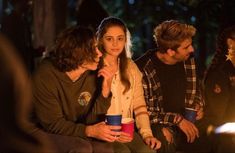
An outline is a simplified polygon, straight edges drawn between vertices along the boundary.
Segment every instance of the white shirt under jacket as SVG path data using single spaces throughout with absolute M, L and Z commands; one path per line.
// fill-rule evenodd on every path
M 124 89 L 124 85 L 122 83 L 121 84 L 119 71 L 117 71 L 112 81 L 111 89 L 112 93 L 112 97 L 111 104 L 110 108 L 108 110 L 108 114 L 122 114 L 122 118 L 135 118 L 136 125 L 143 139 L 147 137 L 152 136 L 152 132 L 150 126 L 149 115 L 148 115 L 145 101 L 143 93 L 142 78 L 142 74 L 139 70 L 135 63 L 130 59 L 128 59 L 128 68 L 127 73 L 128 71 L 129 78 L 131 85 L 130 89 L 124 94 L 123 93 Z

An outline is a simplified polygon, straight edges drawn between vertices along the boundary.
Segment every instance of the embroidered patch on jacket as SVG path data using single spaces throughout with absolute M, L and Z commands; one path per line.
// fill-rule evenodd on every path
M 214 92 L 218 94 L 219 93 L 221 93 L 221 87 L 217 84 L 215 84 L 214 88 Z
M 91 98 L 91 94 L 88 92 L 82 92 L 79 97 L 78 99 L 78 103 L 83 106 L 89 105 L 88 104 Z
M 231 86 L 235 87 L 235 76 L 230 76 L 232 77 L 229 77 L 231 85 Z

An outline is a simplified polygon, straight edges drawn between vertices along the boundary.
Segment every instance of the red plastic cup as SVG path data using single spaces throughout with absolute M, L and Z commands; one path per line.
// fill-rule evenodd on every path
M 123 118 L 122 121 L 122 131 L 126 133 L 130 134 L 130 135 L 133 139 L 134 129 L 134 119 L 132 118 Z

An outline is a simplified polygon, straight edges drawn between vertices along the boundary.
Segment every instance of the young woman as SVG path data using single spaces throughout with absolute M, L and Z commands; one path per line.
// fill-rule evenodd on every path
M 121 134 L 118 138 L 114 144 L 114 150 L 125 149 L 123 150 L 134 152 L 155 152 L 154 150 L 159 149 L 161 145 L 160 141 L 153 137 L 152 132 L 150 127 L 149 118 L 147 111 L 143 93 L 142 80 L 142 75 L 137 67 L 130 57 L 130 49 L 131 45 L 130 38 L 130 34 L 126 26 L 123 21 L 118 18 L 114 17 L 109 17 L 104 19 L 103 20 L 97 29 L 98 46 L 100 50 L 103 54 L 103 67 L 107 67 L 110 71 L 115 73 L 115 74 L 112 80 L 111 89 L 112 94 L 111 105 L 108 110 L 107 114 L 122 114 L 122 118 L 135 118 L 135 122 L 140 136 L 136 133 L 135 133 L 133 138 L 129 135 L 123 132 Z
M 215 126 L 219 126 L 227 122 L 235 122 L 235 110 L 234 112 L 235 106 L 235 25 L 226 28 L 218 35 L 216 45 L 216 51 L 211 64 L 207 72 L 205 80 L 205 98 L 207 106 L 205 110 L 205 118 L 208 123 Z M 217 136 L 215 142 L 216 143 L 212 143 L 212 152 L 218 153 L 225 152 L 234 152 L 235 148 L 233 142 L 232 137 L 228 137 L 224 140 L 223 137 Z
M 234 113 L 235 103 L 235 47 L 235 25 L 225 29 L 219 34 L 217 38 L 216 51 L 215 55 L 209 68 L 205 80 L 205 93 L 207 106 L 206 113 L 207 117 L 212 124 L 217 126 L 222 124 L 225 122 L 230 122 L 235 121 L 234 119 L 235 111 Z

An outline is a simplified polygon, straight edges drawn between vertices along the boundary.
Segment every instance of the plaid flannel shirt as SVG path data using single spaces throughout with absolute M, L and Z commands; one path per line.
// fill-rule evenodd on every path
M 140 70 L 143 74 L 143 84 L 145 100 L 147 105 L 148 113 L 149 111 L 150 119 L 151 123 L 156 123 L 170 125 L 175 125 L 177 120 L 177 118 L 181 116 L 181 114 L 179 114 L 171 112 L 165 112 L 163 108 L 163 97 L 161 89 L 161 85 L 159 79 L 157 75 L 157 70 L 152 61 L 151 56 L 155 56 L 153 50 L 149 50 L 146 54 L 139 58 L 136 62 Z M 201 91 L 198 85 L 198 82 L 196 76 L 196 69 L 195 62 L 193 57 L 190 57 L 189 59 L 184 62 L 184 66 L 186 74 L 186 79 L 187 83 L 186 86 L 185 107 L 189 107 L 192 108 L 196 106 L 194 105 L 198 105 L 202 107 L 204 106 L 204 101 L 202 97 Z

